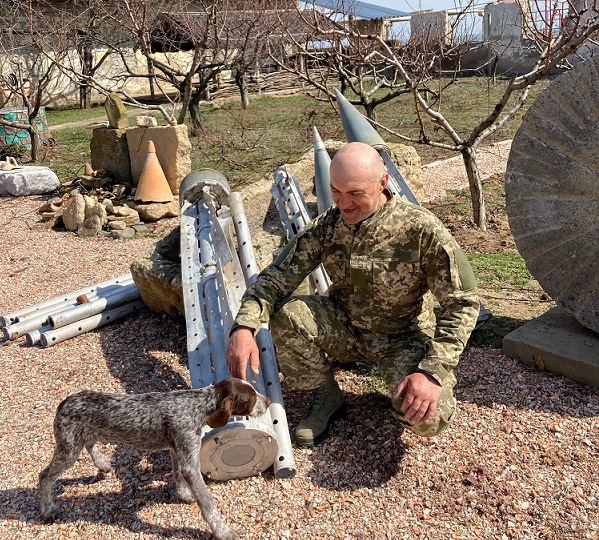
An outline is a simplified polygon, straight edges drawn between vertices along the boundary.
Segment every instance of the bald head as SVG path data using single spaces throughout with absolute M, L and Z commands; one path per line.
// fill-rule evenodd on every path
M 385 171 L 382 160 L 376 150 L 371 146 L 367 144 L 359 142 L 352 142 L 342 147 L 334 156 L 331 162 L 330 169 L 331 174 L 343 178 L 358 177 L 364 181 L 378 182 Z
M 359 223 L 373 214 L 386 202 L 386 197 L 383 192 L 388 179 L 382 160 L 376 150 L 366 143 L 354 142 L 343 146 L 334 156 L 331 162 L 330 171 L 331 194 L 334 202 L 341 212 L 342 217 L 346 223 L 351 224 Z

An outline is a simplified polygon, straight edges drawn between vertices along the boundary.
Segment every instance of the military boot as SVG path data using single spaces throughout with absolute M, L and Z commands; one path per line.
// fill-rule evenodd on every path
M 343 415 L 345 411 L 344 397 L 342 392 L 335 380 L 331 380 L 324 388 L 315 389 L 312 402 L 308 412 L 298 424 L 295 430 L 295 437 L 296 443 L 302 446 L 313 446 L 327 437 L 329 428 L 337 418 Z

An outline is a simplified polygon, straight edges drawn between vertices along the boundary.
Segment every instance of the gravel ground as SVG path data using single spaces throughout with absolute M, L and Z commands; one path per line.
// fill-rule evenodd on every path
M 499 350 L 471 348 L 464 356 L 458 370 L 459 413 L 452 427 L 435 439 L 419 438 L 401 429 L 390 413 L 388 399 L 379 391 L 378 374 L 365 364 L 336 374 L 348 401 L 348 415 L 334 426 L 330 438 L 314 449 L 294 449 L 298 473 L 293 479 L 279 480 L 268 470 L 258 477 L 208 484 L 226 521 L 246 539 L 573 539 L 599 539 L 599 390 L 506 358 Z M 0 343 L 0 452 L 5 456 L 0 471 L 0 539 L 138 539 L 211 537 L 196 505 L 176 504 L 167 453 L 142 454 L 122 446 L 105 445 L 112 458 L 115 472 L 99 482 L 87 454 L 57 483 L 56 492 L 64 513 L 60 523 L 42 524 L 37 510 L 37 475 L 51 457 L 54 443 L 51 426 L 56 405 L 68 394 L 86 388 L 117 392 L 158 391 L 189 387 L 184 323 L 143 311 L 124 320 L 45 349 L 27 346 L 21 341 Z M 152 249 L 157 237 L 150 235 L 132 240 L 80 239 L 71 233 L 51 231 L 36 216 L 41 197 L 5 198 L 0 198 L 0 315 L 128 272 L 131 259 Z M 298 392 L 284 394 L 291 427 L 304 412 L 309 396 Z M 167 232 L 178 223 L 170 219 L 159 226 Z M 443 168 L 427 170 L 439 182 Z

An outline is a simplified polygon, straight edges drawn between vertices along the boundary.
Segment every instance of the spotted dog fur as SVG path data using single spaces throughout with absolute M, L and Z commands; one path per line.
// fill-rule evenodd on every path
M 52 498 L 52 486 L 56 479 L 75 464 L 84 446 L 101 474 L 111 471 L 110 461 L 95 446 L 96 442 L 125 444 L 144 451 L 170 450 L 177 497 L 186 502 L 196 501 L 216 538 L 220 540 L 238 539 L 238 534 L 225 524 L 203 479 L 200 469 L 199 457 L 201 440 L 198 431 L 204 424 L 214 427 L 223 427 L 231 416 L 259 416 L 265 413 L 270 403 L 268 398 L 260 394 L 248 383 L 239 379 L 231 378 L 200 389 L 140 394 L 113 394 L 85 391 L 68 396 L 58 407 L 54 422 L 55 451 L 50 464 L 39 474 L 39 500 L 42 517 L 50 522 L 59 516 L 59 508 Z

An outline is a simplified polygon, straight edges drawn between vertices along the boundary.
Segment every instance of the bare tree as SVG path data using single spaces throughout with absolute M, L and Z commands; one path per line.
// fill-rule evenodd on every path
M 82 77 L 80 81 L 79 92 L 79 104 L 81 109 L 89 109 L 92 105 L 92 96 L 93 86 L 88 83 L 102 67 L 110 57 L 113 48 L 123 43 L 123 38 L 119 39 L 119 35 L 111 32 L 112 28 L 106 24 L 106 18 L 103 13 L 96 9 L 93 2 L 89 0 L 71 0 L 68 11 L 62 10 L 62 20 L 66 19 L 64 27 L 69 28 L 73 46 L 73 50 L 77 52 Z M 106 40 L 106 34 L 110 35 L 111 48 L 102 48 L 102 42 Z M 99 55 L 95 55 L 94 51 L 101 47 L 103 52 Z M 67 20 L 66 14 L 70 15 Z
M 277 2 L 232 0 L 202 1 L 190 2 L 182 0 L 161 1 L 135 0 L 92 0 L 94 11 L 99 12 L 121 35 L 128 36 L 128 49 L 120 43 L 116 46 L 108 39 L 104 39 L 103 46 L 119 56 L 123 69 L 120 75 L 124 80 L 146 80 L 171 104 L 179 103 L 179 114 L 168 119 L 182 124 L 189 112 L 193 134 L 202 131 L 199 102 L 209 94 L 211 86 L 217 85 L 220 74 L 227 69 L 232 68 L 239 86 L 243 90 L 248 67 L 256 63 L 261 51 L 265 29 L 261 19 L 264 7 Z M 100 83 L 100 78 L 80 73 L 79 77 L 101 92 L 105 92 L 109 85 Z M 138 51 L 146 58 L 146 65 L 142 66 L 134 55 L 129 54 L 131 50 Z M 120 91 L 129 103 L 133 102 L 133 97 L 121 87 Z
M 269 0 L 259 0 L 257 1 L 244 1 L 237 6 L 238 10 L 228 14 L 229 24 L 228 33 L 234 45 L 234 50 L 229 67 L 236 85 L 239 89 L 242 107 L 244 109 L 248 108 L 250 103 L 248 79 L 253 72 L 257 73 L 260 68 L 260 63 L 268 59 L 266 44 L 270 33 L 270 27 L 269 22 L 272 17 L 272 12 L 266 8 L 274 6 Z
M 304 79 L 320 90 L 329 93 L 328 77 L 333 70 L 338 76 L 352 80 L 347 75 L 348 66 L 370 66 L 368 74 L 373 88 L 381 87 L 379 73 L 394 72 L 413 102 L 420 131 L 417 137 L 405 135 L 388 126 L 373 122 L 378 127 L 408 142 L 428 145 L 461 153 L 468 177 L 473 206 L 474 222 L 481 230 L 486 230 L 486 212 L 481 180 L 477 165 L 477 151 L 482 142 L 492 135 L 521 109 L 528 97 L 531 86 L 558 67 L 565 67 L 568 60 L 584 44 L 592 43 L 599 30 L 599 12 L 594 2 L 589 4 L 583 0 L 567 0 L 565 14 L 555 9 L 545 10 L 545 3 L 523 0 L 518 4 L 526 25 L 527 37 L 539 50 L 539 58 L 531 70 L 507 80 L 503 93 L 487 115 L 465 135 L 459 133 L 443 114 L 441 95 L 444 88 L 440 81 L 440 63 L 446 59 L 456 60 L 464 51 L 464 43 L 455 45 L 451 35 L 440 35 L 442 43 L 435 39 L 414 41 L 403 46 L 376 33 L 365 33 L 353 24 L 349 15 L 351 5 L 340 0 L 339 11 L 345 14 L 344 23 L 326 24 L 321 21 L 331 16 L 313 9 L 313 22 L 304 16 L 304 22 L 312 28 L 314 35 L 325 36 L 327 40 L 349 43 L 344 49 L 330 48 L 326 74 L 315 81 L 304 73 Z M 362 100 L 365 93 L 361 86 L 367 86 L 361 78 L 359 83 L 351 88 Z M 433 130 L 442 130 L 450 142 L 440 141 L 433 134 Z M 438 81 L 434 91 L 428 83 L 432 80 Z M 562 26 L 556 22 L 559 16 L 566 22 Z M 292 68 L 286 67 L 302 76 L 302 71 Z M 535 12 L 536 18 L 531 20 L 530 12 Z M 351 56 L 344 53 L 352 50 Z
M 0 9 L 3 13 L 4 28 L 0 37 L 0 84 L 4 98 L 8 103 L 26 111 L 25 118 L 17 118 L 10 120 L 0 116 L 0 124 L 19 130 L 26 130 L 29 134 L 31 142 L 30 159 L 34 162 L 38 160 L 41 141 L 38 130 L 38 117 L 45 92 L 53 83 L 56 71 L 54 62 L 49 60 L 47 55 L 31 44 L 32 6 L 26 2 L 0 1 Z M 64 56 L 64 51 L 55 53 Z
M 455 61 L 468 49 L 468 41 L 458 43 L 450 42 L 445 35 L 420 35 L 420 40 L 412 37 L 406 42 L 401 41 L 382 20 L 364 21 L 356 17 L 353 3 L 339 0 L 336 9 L 324 11 L 313 6 L 309 10 L 298 11 L 299 21 L 280 20 L 280 25 L 286 28 L 285 40 L 278 42 L 276 47 L 269 41 L 270 57 L 282 68 L 296 75 L 318 90 L 325 99 L 332 99 L 331 88 L 337 85 L 352 104 L 364 106 L 366 117 L 376 121 L 376 107 L 411 92 L 409 86 L 398 75 L 397 70 L 378 54 L 380 48 L 379 40 L 384 41 L 402 60 L 408 71 L 423 85 L 420 89 L 430 91 L 425 85 L 439 68 L 442 62 Z M 291 57 L 283 53 L 291 47 L 298 53 Z

